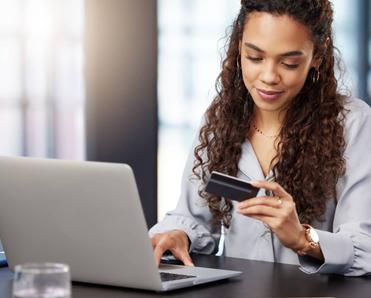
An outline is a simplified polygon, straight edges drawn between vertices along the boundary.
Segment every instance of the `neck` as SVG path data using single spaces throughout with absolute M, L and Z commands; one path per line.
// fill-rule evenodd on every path
M 275 111 L 273 112 L 267 111 L 263 111 L 259 109 L 255 109 L 254 114 L 254 120 L 256 127 L 257 127 L 267 135 L 275 135 L 279 134 L 279 132 L 282 126 L 284 118 L 284 113 Z

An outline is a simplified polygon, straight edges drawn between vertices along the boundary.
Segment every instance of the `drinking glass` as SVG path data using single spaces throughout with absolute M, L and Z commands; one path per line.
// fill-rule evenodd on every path
M 69 266 L 65 264 L 53 263 L 29 263 L 21 265 L 16 265 L 14 270 L 13 291 L 13 297 L 18 298 L 67 298 L 71 297 L 71 283 Z

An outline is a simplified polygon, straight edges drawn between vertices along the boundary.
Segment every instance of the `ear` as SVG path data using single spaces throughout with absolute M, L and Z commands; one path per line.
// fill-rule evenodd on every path
M 321 65 L 322 59 L 320 58 L 313 58 L 311 65 L 311 68 L 315 68 L 314 69 L 318 70 L 319 66 Z
M 317 56 L 315 56 L 315 58 L 314 56 L 311 64 L 311 67 L 315 68 L 317 71 L 322 62 L 322 58 Z M 325 43 L 323 47 L 323 52 L 327 52 L 326 51 L 330 43 L 330 37 L 327 37 Z

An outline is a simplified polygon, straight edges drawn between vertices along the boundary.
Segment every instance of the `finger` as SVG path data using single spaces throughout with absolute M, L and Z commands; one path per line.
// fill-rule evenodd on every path
M 152 248 L 154 249 L 157 243 L 157 241 L 156 237 L 152 237 L 151 239 L 150 237 Z
M 171 250 L 171 251 L 175 257 L 184 263 L 184 265 L 189 266 L 194 266 L 193 262 L 189 254 L 187 249 L 185 248 L 180 248 L 182 249 L 177 249 Z
M 267 189 L 273 191 L 274 194 L 282 198 L 291 198 L 290 194 L 286 192 L 286 191 L 281 185 L 276 182 L 262 181 L 250 181 L 250 185 L 251 184 L 256 187 L 261 188 Z
M 154 250 L 154 256 L 157 266 L 159 266 L 161 259 L 162 256 L 166 250 L 168 250 L 167 248 L 162 246 L 163 245 L 157 245 Z
M 279 209 L 270 206 L 260 205 L 256 205 L 258 206 L 253 206 L 245 208 L 242 208 L 237 211 L 238 213 L 249 216 L 256 215 L 260 215 L 272 217 L 277 217 L 281 216 L 281 213 Z
M 238 208 L 245 208 L 257 205 L 265 205 L 277 208 L 281 206 L 282 202 L 283 201 L 277 198 L 279 197 L 275 197 L 263 196 L 265 197 L 260 197 L 246 200 L 239 203 L 238 204 Z

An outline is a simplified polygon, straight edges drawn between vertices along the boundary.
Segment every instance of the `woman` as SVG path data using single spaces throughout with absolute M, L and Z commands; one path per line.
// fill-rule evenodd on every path
M 363 275 L 371 272 L 371 163 L 364 160 L 371 148 L 371 111 L 367 104 L 359 100 L 339 94 L 334 73 L 335 61 L 331 24 L 334 15 L 329 0 L 242 0 L 240 12 L 233 26 L 226 57 L 219 78 L 220 87 L 217 96 L 206 112 L 195 147 L 194 154 L 189 157 L 183 177 L 181 198 L 175 210 L 167 214 L 164 220 L 152 228 L 150 233 L 157 263 L 164 251 L 169 250 L 187 265 L 193 265 L 188 251 L 210 254 L 216 253 L 222 230 L 224 234 L 223 254 L 227 256 L 292 264 L 296 264 L 307 273 L 335 273 L 347 275 Z M 203 191 L 211 171 L 217 171 L 251 181 L 251 184 L 261 189 L 257 197 L 238 203 L 227 198 L 216 197 Z

